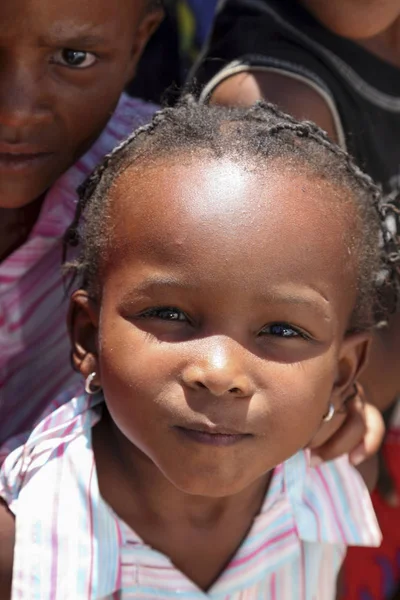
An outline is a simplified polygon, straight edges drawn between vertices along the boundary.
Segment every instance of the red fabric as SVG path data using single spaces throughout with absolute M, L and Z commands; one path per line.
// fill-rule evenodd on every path
M 374 492 L 372 496 L 373 503 L 383 535 L 382 547 L 373 549 L 367 548 L 350 548 L 347 555 L 344 566 L 344 589 L 343 600 L 391 600 L 394 593 L 400 585 L 400 507 L 392 507 L 382 500 L 378 493 Z M 397 491 L 400 498 L 400 430 L 393 432 L 389 432 L 383 451 L 388 468 L 394 480 Z

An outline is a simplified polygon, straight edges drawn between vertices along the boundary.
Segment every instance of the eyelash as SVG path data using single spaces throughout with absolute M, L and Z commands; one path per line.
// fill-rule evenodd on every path
M 146 318 L 163 320 L 173 322 L 190 322 L 188 316 L 182 311 L 173 307 L 154 307 L 142 312 L 139 316 L 139 318 L 146 319 Z M 260 331 L 259 335 L 271 335 L 272 337 L 289 338 L 299 338 L 307 340 L 311 339 L 309 336 L 299 329 L 290 325 L 290 324 L 283 322 L 276 322 L 265 327 Z M 275 328 L 279 328 L 283 330 L 283 335 L 275 334 L 270 331 Z M 162 312 L 165 315 L 170 315 L 174 314 L 178 316 L 178 318 L 168 318 L 168 316 L 162 316 Z M 286 332 L 293 332 L 287 336 Z M 179 316 L 183 316 L 185 318 L 179 318 Z
M 310 340 L 310 337 L 298 328 L 294 327 L 287 323 L 283 322 L 276 322 L 263 328 L 260 332 L 260 335 L 272 335 L 273 337 L 288 338 L 299 338 L 307 340 Z M 294 333 L 288 335 L 284 332 L 283 335 L 274 334 L 270 332 L 266 332 L 266 330 L 271 330 L 274 328 L 279 328 L 286 332 L 290 331 Z
M 169 321 L 174 322 L 180 322 L 189 321 L 187 315 L 180 310 L 176 308 L 172 307 L 155 307 L 147 310 L 139 314 L 139 318 L 144 318 L 157 319 Z M 178 315 L 182 315 L 186 318 L 182 319 L 165 318 L 161 316 L 161 313 L 168 313 L 170 314 L 174 313 Z

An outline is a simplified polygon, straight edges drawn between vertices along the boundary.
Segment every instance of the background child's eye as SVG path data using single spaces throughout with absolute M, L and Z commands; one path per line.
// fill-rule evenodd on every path
M 65 48 L 57 52 L 53 57 L 52 62 L 65 66 L 78 69 L 82 69 L 87 68 L 91 66 L 96 62 L 97 58 L 93 53 L 82 51 Z
M 162 307 L 158 308 L 152 308 L 141 313 L 140 318 L 149 318 L 165 320 L 172 321 L 188 321 L 187 316 L 181 311 L 179 309 L 167 307 Z
M 303 337 L 300 332 L 289 325 L 284 323 L 275 323 L 265 327 L 261 330 L 260 335 L 270 335 L 280 337 Z

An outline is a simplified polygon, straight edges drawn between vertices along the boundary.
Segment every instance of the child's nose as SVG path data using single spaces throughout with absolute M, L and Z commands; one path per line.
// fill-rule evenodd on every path
M 9 64 L 0 64 L 0 126 L 11 129 L 15 135 L 16 141 L 20 141 L 19 137 L 24 137 L 18 134 L 26 133 L 19 131 L 23 128 L 43 124 L 50 119 L 51 112 L 45 98 L 46 92 L 42 74 L 35 72 L 35 69 L 28 64 L 21 64 L 14 61 Z M 10 142 L 15 141 L 11 138 Z
M 207 390 L 215 396 L 220 397 L 226 394 L 242 398 L 251 397 L 255 391 L 251 376 L 246 367 L 245 350 L 238 344 L 232 341 L 212 339 L 202 344 L 196 355 L 185 368 L 183 374 L 183 381 L 186 386 L 196 390 Z

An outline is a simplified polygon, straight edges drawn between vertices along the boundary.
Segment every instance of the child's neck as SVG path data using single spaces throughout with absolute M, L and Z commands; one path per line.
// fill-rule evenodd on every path
M 0 262 L 7 258 L 10 254 L 22 245 L 27 239 L 39 216 L 45 195 L 32 202 L 20 208 L 0 208 Z
M 238 494 L 224 498 L 209 498 L 188 495 L 180 491 L 164 477 L 157 467 L 125 438 L 104 418 L 93 431 L 93 443 L 100 490 L 104 499 L 123 520 L 150 546 L 167 555 L 177 567 L 202 589 L 207 590 L 218 577 L 243 541 L 263 503 L 270 478 L 268 474 Z

